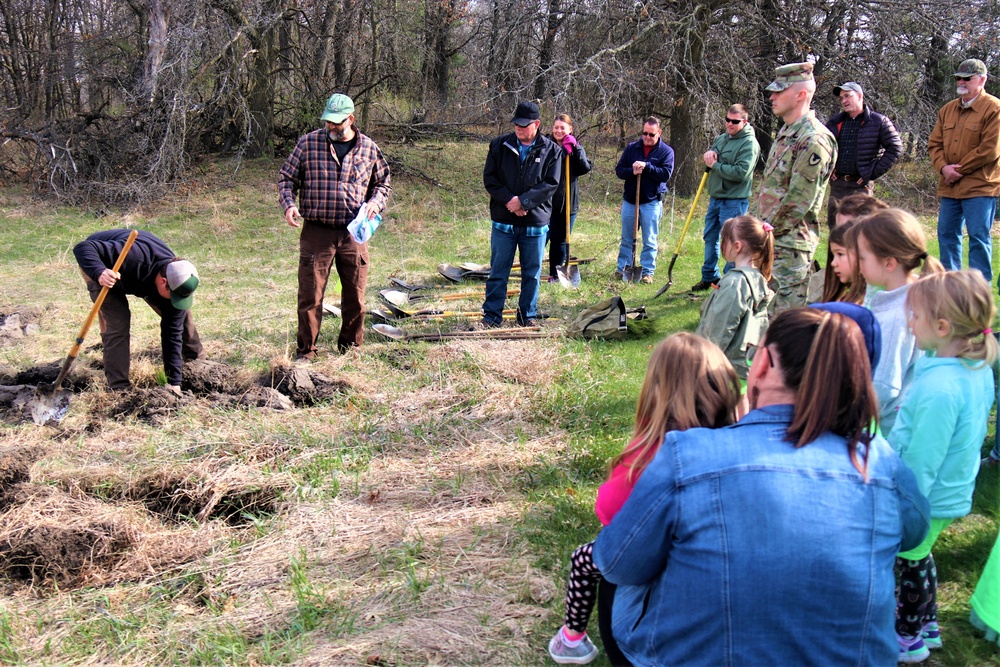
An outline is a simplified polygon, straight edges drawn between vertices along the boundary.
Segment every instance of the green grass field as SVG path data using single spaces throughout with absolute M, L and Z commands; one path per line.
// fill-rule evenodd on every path
M 580 181 L 583 202 L 573 235 L 573 255 L 590 257 L 579 292 L 543 283 L 539 308 L 550 315 L 544 329 L 559 330 L 583 308 L 618 293 L 629 307 L 646 305 L 651 333 L 622 342 L 585 342 L 563 339 L 435 343 L 393 342 L 370 333 L 360 353 L 335 354 L 337 320 L 325 321 L 316 370 L 348 387 L 331 399 L 289 411 L 224 407 L 198 396 L 153 421 L 120 412 L 100 384 L 75 396 L 67 419 L 57 428 L 8 421 L 0 424 L 0 474 L 15 452 L 30 451 L 28 471 L 0 518 L 0 663 L 16 665 L 261 665 L 549 665 L 544 646 L 561 623 L 563 583 L 570 553 L 600 529 L 591 507 L 608 463 L 630 436 L 637 395 L 651 349 L 665 334 L 696 327 L 701 300 L 685 290 L 700 278 L 702 201 L 698 203 L 667 294 L 654 301 L 692 201 L 667 199 L 661 231 L 659 268 L 654 285 L 628 285 L 611 280 L 618 245 L 621 187 L 613 172 L 617 149 L 589 149 L 596 171 Z M 0 312 L 39 307 L 39 332 L 0 345 L 0 374 L 8 378 L 35 366 L 61 361 L 90 306 L 70 250 L 90 232 L 128 223 L 152 231 L 197 265 L 202 277 L 194 311 L 209 357 L 256 378 L 286 365 L 294 353 L 297 232 L 286 225 L 276 204 L 276 160 L 234 165 L 221 160 L 204 165 L 169 198 L 153 207 L 102 217 L 9 186 L 0 199 Z M 438 262 L 489 262 L 488 200 L 480 180 L 486 144 L 383 145 L 398 163 L 391 208 L 372 242 L 367 305 L 374 308 L 390 277 L 450 287 L 436 272 Z M 968 599 L 1000 525 L 1000 477 L 995 469 L 981 474 L 973 514 L 953 524 L 936 547 L 945 647 L 928 664 L 943 666 L 1000 665 L 1000 650 L 980 640 L 968 622 Z M 127 545 L 68 576 L 50 568 L 28 578 L 3 544 L 32 535 L 90 535 L 110 525 Z M 140 304 L 133 309 L 134 385 L 157 386 L 158 336 L 153 314 Z M 198 517 L 198 501 L 215 497 L 243 503 L 234 515 Z M 81 372 L 101 360 L 93 330 L 79 362 Z M 476 310 L 482 303 L 474 298 L 460 304 Z M 933 218 L 925 217 L 933 251 Z M 462 326 L 453 320 L 423 328 Z M 171 502 L 168 515 L 153 500 Z M 918 181 L 919 165 L 906 166 Z

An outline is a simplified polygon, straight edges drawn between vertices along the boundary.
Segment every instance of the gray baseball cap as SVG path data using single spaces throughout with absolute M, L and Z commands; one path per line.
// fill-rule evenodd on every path
M 839 96 L 843 90 L 856 92 L 860 95 L 864 95 L 862 88 L 857 82 L 850 81 L 833 88 L 833 92 L 834 96 Z

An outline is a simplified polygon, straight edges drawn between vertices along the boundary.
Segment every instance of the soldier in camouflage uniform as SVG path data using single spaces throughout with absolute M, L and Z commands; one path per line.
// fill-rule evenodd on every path
M 819 216 L 831 172 L 836 162 L 837 150 L 835 139 L 809 107 L 816 89 L 812 63 L 795 63 L 775 68 L 776 79 L 765 89 L 771 92 L 772 111 L 785 121 L 771 148 L 764 174 L 757 203 L 758 216 L 774 227 L 774 260 L 772 272 L 775 295 L 771 305 L 772 313 L 805 305 L 812 259 L 819 240 Z

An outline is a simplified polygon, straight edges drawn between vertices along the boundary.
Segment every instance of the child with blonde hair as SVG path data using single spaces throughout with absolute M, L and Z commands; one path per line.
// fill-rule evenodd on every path
M 742 215 L 727 220 L 721 229 L 720 244 L 723 257 L 734 265 L 722 278 L 702 307 L 700 321 L 695 333 L 715 343 L 723 350 L 741 379 L 745 381 L 748 373 L 747 348 L 758 344 L 768 324 L 768 306 L 774 294 L 767 285 L 771 278 L 774 250 L 773 226 L 751 215 Z
M 920 267 L 920 277 L 943 272 L 943 268 L 939 261 L 928 254 L 925 234 L 914 216 L 900 209 L 890 208 L 861 219 L 848 232 L 849 243 L 857 248 L 858 269 L 868 285 L 864 305 L 871 310 L 878 320 L 882 331 L 881 359 L 872 379 L 880 405 L 880 424 L 883 435 L 891 434 L 902 393 L 912 379 L 914 364 L 921 354 L 913 335 L 908 329 L 905 302 L 911 286 L 918 278 L 916 271 Z
M 916 362 L 912 381 L 901 404 L 896 424 L 888 436 L 889 442 L 916 475 L 918 487 L 930 502 L 931 528 L 926 539 L 916 548 L 898 555 L 896 566 L 899 576 L 896 628 L 900 650 L 899 662 L 921 662 L 929 656 L 929 649 L 942 646 L 937 620 L 936 571 L 931 550 L 940 532 L 955 519 L 969 514 L 988 420 L 995 396 L 993 372 L 999 349 L 990 327 L 996 315 L 990 287 L 978 271 L 965 270 L 934 275 L 911 284 L 906 300 L 910 328 L 917 346 L 927 354 Z
M 723 353 L 708 340 L 687 332 L 678 332 L 661 342 L 651 356 L 637 406 L 634 432 L 629 445 L 612 461 L 609 479 L 599 489 L 595 509 L 598 518 L 606 527 L 624 504 L 646 466 L 653 460 L 666 433 L 698 427 L 718 428 L 732 423 L 741 391 L 738 377 Z M 587 664 L 595 658 L 598 651 L 585 633 L 595 605 L 598 585 L 602 578 L 592 559 L 593 542 L 578 547 L 571 557 L 566 599 L 565 623 L 547 645 L 551 659 L 560 664 Z

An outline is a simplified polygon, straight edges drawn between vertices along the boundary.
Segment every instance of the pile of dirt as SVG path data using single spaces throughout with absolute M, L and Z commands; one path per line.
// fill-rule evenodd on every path
M 30 480 L 30 468 L 43 454 L 42 447 L 35 445 L 15 445 L 13 446 L 0 448 L 0 512 L 11 504 L 12 490 L 15 486 Z
M 40 322 L 46 309 L 35 307 L 16 306 L 12 307 L 0 307 L 0 347 L 7 345 L 38 332 L 40 328 Z
M 271 377 L 261 378 L 263 383 L 290 397 L 296 405 L 309 406 L 331 399 L 349 390 L 352 386 L 344 380 L 330 378 L 323 374 L 307 368 L 293 366 L 275 365 L 271 371 Z
M 164 387 L 157 386 L 153 388 L 133 388 L 111 394 L 113 400 L 107 405 L 105 414 L 113 419 L 134 418 L 151 423 L 158 424 L 162 422 L 190 399 L 183 396 L 178 396 Z

